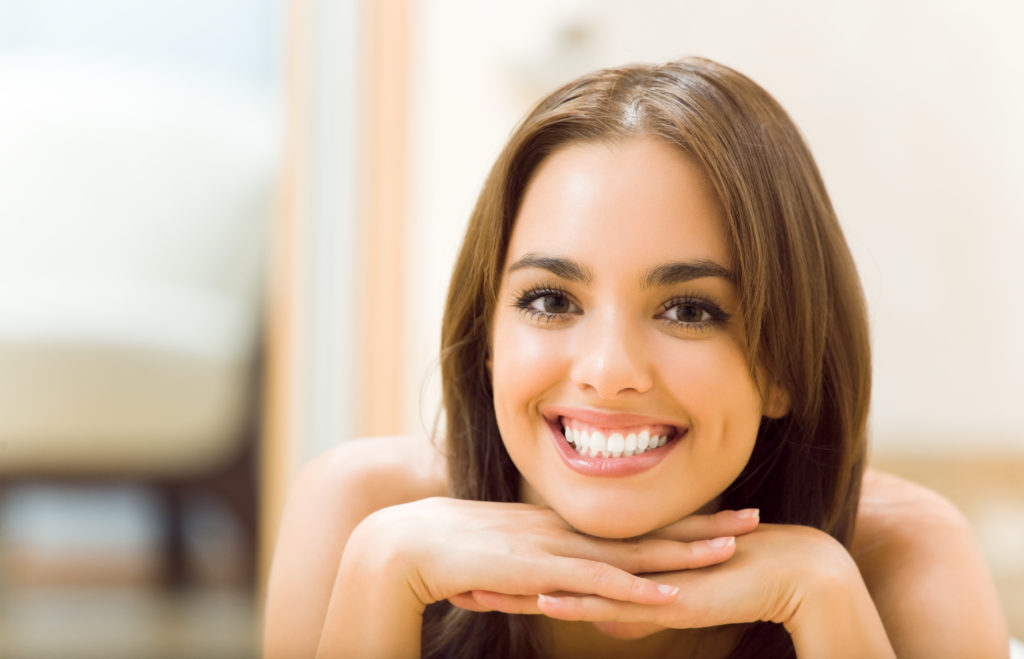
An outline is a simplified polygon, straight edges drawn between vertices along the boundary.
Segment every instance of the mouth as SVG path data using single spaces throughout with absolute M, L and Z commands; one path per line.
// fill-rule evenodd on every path
M 559 416 L 557 422 L 564 438 L 580 455 L 593 458 L 618 459 L 642 455 L 660 448 L 684 435 L 687 430 L 674 426 L 659 424 L 638 425 L 623 427 L 610 427 L 597 426 L 569 417 Z
M 687 427 L 668 424 L 649 417 L 564 408 L 557 410 L 548 410 L 545 416 L 557 451 L 567 465 L 576 472 L 591 476 L 624 476 L 646 471 L 662 461 L 688 432 Z

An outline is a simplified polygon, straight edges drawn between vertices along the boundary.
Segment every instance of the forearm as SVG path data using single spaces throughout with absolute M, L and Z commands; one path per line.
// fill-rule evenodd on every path
M 785 625 L 791 636 L 798 657 L 804 658 L 855 659 L 879 658 L 894 659 L 895 655 L 877 610 L 857 569 L 852 561 L 825 575 L 818 575 L 811 589 L 796 605 L 796 609 Z
M 350 539 L 340 562 L 317 653 L 319 659 L 349 658 L 390 659 L 416 658 L 420 656 L 420 636 L 424 606 L 410 586 L 406 576 L 408 567 L 401 556 L 384 550 L 358 527 Z

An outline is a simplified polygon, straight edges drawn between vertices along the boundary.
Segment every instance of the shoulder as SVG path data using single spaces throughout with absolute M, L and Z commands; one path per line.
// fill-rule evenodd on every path
M 340 553 L 350 532 L 363 518 L 380 509 L 428 497 L 444 495 L 447 489 L 445 462 L 441 451 L 426 438 L 405 436 L 393 436 L 350 440 L 326 451 L 305 465 L 292 482 L 282 515 L 275 558 L 286 558 L 290 546 L 298 544 L 307 544 L 315 538 L 318 545 L 331 548 L 331 558 Z
M 955 506 L 939 494 L 903 479 L 870 469 L 865 476 L 856 529 L 851 550 L 899 656 L 960 657 L 998 656 L 996 652 L 1005 653 L 1008 643 L 1005 627 L 993 584 L 969 523 Z
M 864 476 L 854 541 L 854 551 L 864 553 L 867 557 L 876 558 L 878 549 L 897 543 L 916 543 L 921 537 L 921 531 L 935 532 L 970 533 L 970 526 L 958 509 L 944 497 L 929 489 L 893 475 L 870 468 Z
M 290 656 L 295 648 L 308 648 L 314 654 L 329 603 L 337 570 L 350 533 L 364 518 L 379 509 L 446 493 L 447 483 L 444 458 L 441 451 L 427 439 L 414 437 L 383 437 L 351 440 L 325 452 L 305 465 L 292 482 L 281 518 L 266 593 L 264 643 L 266 656 Z
M 423 498 L 445 494 L 447 487 L 446 467 L 442 450 L 427 438 L 412 436 L 391 436 L 350 440 L 331 449 L 311 460 L 296 476 L 289 494 L 290 499 L 312 495 L 315 499 L 342 497 L 350 504 L 355 503 L 349 495 L 358 494 L 358 509 L 366 515 L 380 508 Z

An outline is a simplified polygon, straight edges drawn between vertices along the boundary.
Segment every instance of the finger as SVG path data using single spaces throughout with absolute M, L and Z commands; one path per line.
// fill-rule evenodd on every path
M 448 598 L 448 600 L 453 606 L 475 612 L 488 612 L 496 609 L 489 608 L 485 605 L 480 603 L 474 596 L 473 592 L 463 592 Z
M 541 594 L 536 597 L 536 608 L 542 614 L 551 618 L 568 621 L 612 622 L 631 623 L 645 622 L 658 624 L 666 627 L 673 626 L 667 615 L 667 607 L 652 607 L 634 603 L 616 601 L 594 596 L 560 595 L 556 596 Z
M 656 538 L 645 538 L 633 540 L 609 540 L 586 538 L 586 542 L 572 548 L 573 556 L 589 560 L 605 562 L 632 574 L 659 572 L 671 572 L 705 567 L 724 562 L 735 553 L 735 537 L 727 536 L 691 542 L 685 542 Z
M 583 560 L 576 558 L 560 558 L 552 566 L 555 573 L 559 575 L 557 587 L 537 589 L 544 593 L 558 590 L 597 595 L 610 599 L 652 605 L 663 605 L 674 601 L 679 591 L 678 587 L 658 583 L 650 579 L 637 576 L 612 565 L 601 561 Z M 522 592 L 523 596 L 532 593 Z
M 792 593 L 760 580 L 757 574 L 751 573 L 750 567 L 736 568 L 737 561 L 730 562 L 704 570 L 680 572 L 669 575 L 654 575 L 679 586 L 681 594 L 668 606 L 652 606 L 615 600 L 604 597 L 573 592 L 540 594 L 537 599 L 538 610 L 545 616 L 570 621 L 597 621 L 631 623 L 644 622 L 677 628 L 695 628 L 771 619 L 775 617 L 770 612 L 777 597 L 790 598 Z
M 759 510 L 754 508 L 739 510 L 725 510 L 709 515 L 692 515 L 652 533 L 644 537 L 660 538 L 685 542 L 690 542 L 728 536 L 742 535 L 751 532 L 759 525 Z
M 533 595 L 511 595 L 489 591 L 482 591 L 478 590 L 471 593 L 472 600 L 478 608 L 469 610 L 484 611 L 498 611 L 503 613 L 512 614 L 535 615 L 540 613 L 537 604 L 537 597 Z

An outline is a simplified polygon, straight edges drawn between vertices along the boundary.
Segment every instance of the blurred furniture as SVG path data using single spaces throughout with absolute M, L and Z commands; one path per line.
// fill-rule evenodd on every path
M 104 483 L 118 480 L 144 483 L 160 493 L 166 513 L 166 579 L 175 585 L 185 580 L 182 517 L 187 493 L 196 487 L 220 497 L 234 512 L 244 535 L 251 567 L 257 520 L 255 468 L 263 259 L 276 165 L 276 124 L 264 101 L 192 81 L 83 63 L 0 60 L 0 324 L 0 486 L 43 480 Z

